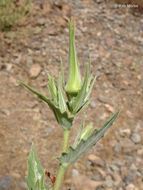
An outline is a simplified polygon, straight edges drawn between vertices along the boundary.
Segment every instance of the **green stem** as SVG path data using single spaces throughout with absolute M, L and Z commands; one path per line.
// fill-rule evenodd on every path
M 63 180 L 64 175 L 66 168 L 64 167 L 60 164 L 58 170 L 55 183 L 54 184 L 53 190 L 59 190 Z
M 62 152 L 67 152 L 68 148 L 68 143 L 69 139 L 70 129 L 64 129 L 63 136 L 63 141 L 62 148 Z
M 57 172 L 56 179 L 55 184 L 54 182 L 53 190 L 59 190 L 62 183 L 65 171 L 67 168 L 65 167 L 61 164 L 60 164 Z M 70 131 L 70 129 L 64 129 L 63 136 L 62 153 L 63 152 L 67 152 L 68 148 L 68 143 Z

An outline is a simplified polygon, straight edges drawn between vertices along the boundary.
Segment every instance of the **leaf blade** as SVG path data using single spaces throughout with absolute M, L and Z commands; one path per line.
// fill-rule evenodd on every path
M 68 167 L 82 156 L 85 152 L 99 141 L 101 137 L 103 137 L 105 132 L 108 130 L 113 123 L 116 118 L 117 118 L 119 111 L 117 111 L 102 127 L 98 130 L 94 130 L 94 131 L 86 141 L 82 140 L 74 150 L 72 147 L 69 147 L 68 151 L 67 153 L 63 153 L 61 157 L 57 159 L 59 160 L 61 164 L 65 165 L 65 167 Z
M 49 186 L 44 182 L 45 172 L 41 165 L 39 160 L 36 154 L 35 149 L 33 143 L 32 145 L 28 159 L 28 176 L 26 177 L 26 181 L 28 189 L 29 190 L 38 190 L 36 189 L 44 190 L 48 190 L 52 187 L 50 186 Z

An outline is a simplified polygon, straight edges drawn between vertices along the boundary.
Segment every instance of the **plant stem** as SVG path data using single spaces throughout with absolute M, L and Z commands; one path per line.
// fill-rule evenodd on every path
M 54 184 L 53 190 L 59 190 L 63 180 L 64 175 L 66 168 L 64 167 L 60 164 L 58 170 L 55 183 Z
M 60 164 L 57 172 L 56 179 L 55 184 L 54 182 L 53 190 L 59 190 L 62 183 L 65 171 L 67 168 L 65 167 L 61 164 Z M 70 129 L 64 129 L 63 134 L 63 141 L 62 148 L 62 152 L 67 152 L 68 148 L 68 143 L 70 131 Z
M 62 148 L 62 152 L 67 152 L 68 148 L 68 143 L 70 131 L 70 129 L 64 129 L 63 136 L 63 141 Z

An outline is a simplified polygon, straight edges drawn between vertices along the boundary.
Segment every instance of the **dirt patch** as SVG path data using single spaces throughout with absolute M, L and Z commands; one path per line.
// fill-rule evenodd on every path
M 10 32 L 0 34 L 0 122 L 0 180 L 4 176 L 12 176 L 14 183 L 14 190 L 25 189 L 25 177 L 27 173 L 26 161 L 30 148 L 32 142 L 35 142 L 36 150 L 43 166 L 55 175 L 58 163 L 55 158 L 59 155 L 62 136 L 62 129 L 57 125 L 53 115 L 47 106 L 18 84 L 17 80 L 21 79 L 44 94 L 48 96 L 48 74 L 51 73 L 57 78 L 57 74 L 60 68 L 60 55 L 63 59 L 65 73 L 67 76 L 68 46 L 68 18 L 71 17 L 76 24 L 76 43 L 80 66 L 83 74 L 85 71 L 85 66 L 90 55 L 92 61 L 91 64 L 93 75 L 97 75 L 97 79 L 91 97 L 91 102 L 86 111 L 86 123 L 92 121 L 97 128 L 101 126 L 118 108 L 121 108 L 121 112 L 114 126 L 106 136 L 76 164 L 73 165 L 74 170 L 70 168 L 65 178 L 65 185 L 63 189 L 68 190 L 67 186 L 72 188 L 70 189 L 81 188 L 82 184 L 78 182 L 83 180 L 85 176 L 90 179 L 89 182 L 93 188 L 98 185 L 97 189 L 116 189 L 126 190 L 132 187 L 138 189 L 143 189 L 142 177 L 143 171 L 142 164 L 143 148 L 142 150 L 143 136 L 142 128 L 143 124 L 143 85 L 143 38 L 142 33 L 143 27 L 143 15 L 134 16 L 126 9 L 123 10 L 103 1 L 57 1 L 46 4 L 35 0 L 33 13 L 24 25 Z M 72 130 L 71 143 L 81 120 L 82 114 L 77 118 Z M 35 77 L 31 77 L 30 72 L 34 65 L 39 65 L 40 71 Z M 91 154 L 98 156 L 101 160 L 102 165 L 91 161 L 88 156 Z M 71 178 L 75 178 L 77 175 L 80 181 L 72 183 Z

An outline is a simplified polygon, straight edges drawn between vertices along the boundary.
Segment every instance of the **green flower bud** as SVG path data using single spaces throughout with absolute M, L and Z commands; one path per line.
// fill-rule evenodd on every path
M 93 128 L 92 123 L 91 123 L 88 125 L 87 126 L 82 133 L 81 138 L 80 139 L 85 141 L 85 139 L 86 141 L 89 136 L 90 136 L 92 128 Z
M 81 88 L 81 78 L 80 73 L 79 66 L 76 53 L 75 44 L 75 32 L 74 25 L 72 28 L 72 22 L 70 22 L 69 25 L 70 34 L 69 45 L 69 65 L 68 80 L 65 88 L 67 93 L 70 94 L 77 94 Z

